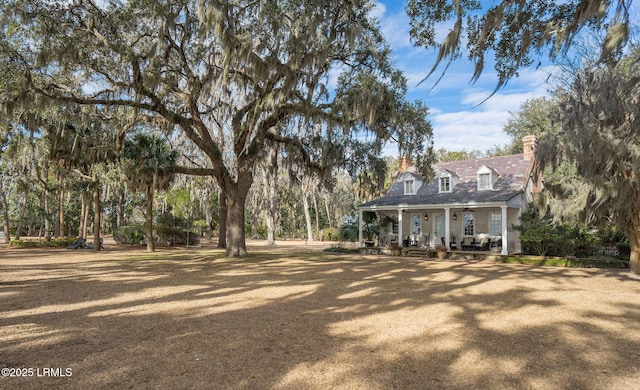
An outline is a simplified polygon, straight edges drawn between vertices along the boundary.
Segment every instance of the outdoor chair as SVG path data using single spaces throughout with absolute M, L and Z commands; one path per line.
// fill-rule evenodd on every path
M 464 237 L 461 243 L 461 249 L 464 250 L 474 250 L 476 249 L 476 245 L 475 238 L 473 237 Z
M 491 241 L 489 237 L 482 237 L 479 242 L 475 244 L 475 249 L 481 251 L 488 251 L 490 246 L 490 241 Z
M 76 242 L 67 246 L 67 249 L 82 249 L 87 247 L 85 238 L 79 237 L 76 241 Z
M 454 237 L 452 237 L 452 239 L 449 244 L 450 245 L 450 249 L 457 249 L 457 244 Z M 441 241 L 442 245 L 446 247 L 446 242 L 444 237 L 441 237 Z
M 101 237 L 99 241 L 100 243 L 100 249 L 104 249 L 103 245 L 104 239 L 102 238 Z M 86 246 L 87 249 L 93 249 L 93 243 L 91 243 Z

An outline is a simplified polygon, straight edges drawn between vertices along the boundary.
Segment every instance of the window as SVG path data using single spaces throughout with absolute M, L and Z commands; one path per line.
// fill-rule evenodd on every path
M 483 165 L 477 172 L 477 191 L 489 190 L 493 190 L 495 184 L 498 179 L 498 173 L 492 168 Z
M 501 236 L 502 234 L 502 217 L 501 213 L 491 213 L 490 216 L 490 235 L 495 236 Z
M 440 187 L 439 191 L 442 192 L 451 192 L 450 179 L 450 177 L 441 177 L 440 180 Z
M 491 174 L 489 173 L 482 173 L 478 175 L 478 190 L 488 190 L 492 189 L 491 180 Z
M 409 180 L 405 180 L 405 192 L 404 190 L 405 195 L 410 194 L 414 194 L 414 180 L 412 179 L 407 179 Z
M 444 169 L 440 171 L 438 177 L 437 175 L 438 181 L 437 181 L 439 192 L 442 193 L 448 193 L 452 192 L 456 185 L 458 180 L 458 176 L 455 172 Z
M 411 221 L 412 229 L 412 234 L 417 234 L 417 235 L 421 234 L 422 226 L 422 220 L 421 215 L 417 214 L 412 214 L 412 223 Z
M 399 231 L 399 225 L 397 220 L 395 218 L 393 221 L 388 224 L 392 225 L 390 226 L 390 230 L 393 234 L 397 235 Z
M 467 236 L 473 236 L 475 231 L 474 226 L 475 225 L 474 220 L 474 213 L 469 212 L 465 212 L 463 216 L 463 221 L 464 235 Z

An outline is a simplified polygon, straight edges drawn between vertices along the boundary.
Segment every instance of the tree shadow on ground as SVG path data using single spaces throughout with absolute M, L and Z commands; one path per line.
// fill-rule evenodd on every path
M 68 367 L 74 371 L 71 377 L 0 378 L 0 387 L 13 388 L 155 388 L 296 389 L 357 388 L 378 389 L 401 388 L 611 388 L 640 386 L 637 361 L 640 356 L 640 305 L 636 303 L 640 284 L 620 272 L 464 262 L 435 262 L 379 256 L 331 255 L 309 249 L 294 251 L 284 248 L 254 252 L 250 258 L 224 259 L 215 250 L 190 251 L 190 257 L 171 258 L 167 251 L 147 260 L 103 255 L 71 261 L 45 259 L 39 262 L 0 264 L 0 367 Z

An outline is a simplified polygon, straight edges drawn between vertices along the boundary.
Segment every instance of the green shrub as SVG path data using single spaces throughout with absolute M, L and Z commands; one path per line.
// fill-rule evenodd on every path
M 593 253 L 595 248 L 602 240 L 591 232 L 586 230 L 584 226 L 579 224 L 556 224 L 549 215 L 540 216 L 535 208 L 530 205 L 528 209 L 521 215 L 521 226 L 514 226 L 514 229 L 521 232 L 520 238 L 524 254 L 544 255 L 557 256 L 588 256 Z
M 140 244 L 144 240 L 145 230 L 145 226 L 124 226 L 114 230 L 113 237 L 117 244 L 128 244 L 133 245 Z
M 345 224 L 341 226 L 339 233 L 338 239 L 341 241 L 347 241 L 354 242 L 358 240 L 359 233 L 358 226 L 358 222 L 353 223 Z
M 542 221 L 530 224 L 527 228 L 522 230 L 520 238 L 523 246 L 527 252 L 539 255 L 547 255 L 554 247 L 558 239 L 558 236 L 555 228 L 547 223 Z
M 12 240 L 9 242 L 9 246 L 21 248 L 31 248 L 54 247 L 66 247 L 71 244 L 76 242 L 76 238 L 70 237 L 66 237 L 64 238 L 60 238 L 48 240 Z
M 341 245 L 336 245 L 338 246 L 334 246 L 327 248 L 326 248 L 322 251 L 329 253 L 359 253 L 359 249 L 355 248 L 345 248 L 344 245 L 340 246 Z
M 75 243 L 78 239 L 74 237 L 66 237 L 64 238 L 59 238 L 51 240 L 52 244 L 52 246 L 57 247 L 65 247 L 65 248 L 70 245 Z
M 621 241 L 616 244 L 617 249 L 618 249 L 621 256 L 628 258 L 630 254 L 630 245 L 628 241 Z
M 327 227 L 322 230 L 322 241 L 333 241 L 338 239 L 339 237 L 339 232 L 337 228 L 333 227 Z
M 189 232 L 176 228 L 161 227 L 154 228 L 154 241 L 157 245 L 162 246 L 187 245 L 187 235 L 189 240 L 188 245 L 195 245 L 199 243 L 199 237 L 197 233 L 193 232 Z
M 573 267 L 594 268 L 609 268 L 622 269 L 629 268 L 629 262 L 615 259 L 602 259 L 596 258 L 592 259 L 576 258 L 531 258 L 523 256 L 504 256 L 501 261 L 502 263 L 523 264 L 545 266 Z
M 41 246 L 39 241 L 32 241 L 16 240 L 12 240 L 9 242 L 9 246 L 23 248 L 32 248 Z
M 595 231 L 595 236 L 599 241 L 598 245 L 611 246 L 627 241 L 625 235 L 621 232 L 614 226 L 607 226 L 599 228 Z

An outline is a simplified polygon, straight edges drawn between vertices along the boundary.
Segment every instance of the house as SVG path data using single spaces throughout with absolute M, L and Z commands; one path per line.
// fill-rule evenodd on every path
M 358 206 L 360 226 L 359 244 L 363 247 L 362 216 L 363 212 L 376 212 L 381 222 L 380 245 L 393 244 L 424 247 L 443 244 L 450 249 L 473 249 L 494 250 L 504 255 L 521 251 L 519 233 L 511 229 L 512 224 L 519 224 L 520 215 L 541 189 L 541 180 L 533 178 L 537 140 L 535 136 L 525 136 L 523 140 L 524 153 L 513 155 L 440 163 L 434 166 L 434 179 L 428 182 L 409 164 L 401 164 L 401 168 L 386 195 Z

